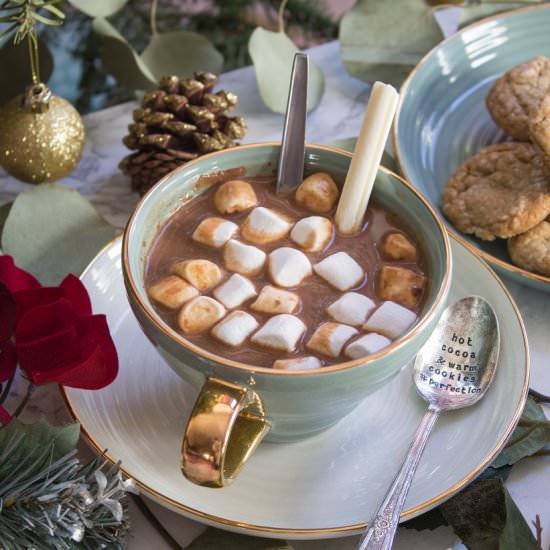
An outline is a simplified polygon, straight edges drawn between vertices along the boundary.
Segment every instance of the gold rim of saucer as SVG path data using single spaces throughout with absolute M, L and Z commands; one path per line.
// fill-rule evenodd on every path
M 138 291 L 133 277 L 128 268 L 129 264 L 128 235 L 134 223 L 138 210 L 155 189 L 175 174 L 204 159 L 224 154 L 228 150 L 222 150 L 202 156 L 181 166 L 165 176 L 154 185 L 144 196 L 132 214 L 128 222 L 123 236 L 122 249 L 122 271 L 128 289 L 139 308 L 155 326 L 159 330 L 172 340 L 207 360 L 249 372 L 266 374 L 276 376 L 313 376 L 321 373 L 314 370 L 293 370 L 275 369 L 268 367 L 253 366 L 217 355 L 201 348 L 183 337 L 165 323 L 144 300 Z M 381 170 L 398 180 L 416 196 L 421 201 L 431 214 L 437 225 L 443 240 L 446 256 L 445 271 L 441 285 L 431 306 L 409 332 L 386 348 L 366 358 L 361 358 L 329 366 L 322 367 L 322 375 L 352 368 L 361 365 L 368 365 L 408 343 L 422 329 L 433 319 L 438 308 L 447 296 L 451 282 L 451 264 L 452 266 L 450 243 L 447 231 L 435 209 L 429 203 L 415 188 L 404 179 L 387 168 L 380 166 Z M 323 150 L 339 154 L 351 158 L 351 153 L 330 146 L 306 144 L 306 148 Z M 280 142 L 266 142 L 239 146 L 238 150 L 245 149 L 280 146 Z
M 539 10 L 548 10 L 550 7 L 547 3 L 546 5 L 528 6 L 499 13 L 476 21 L 464 27 L 454 34 L 441 41 L 424 55 L 420 61 L 416 64 L 403 83 L 400 89 L 400 96 L 392 132 L 392 141 L 398 166 L 406 179 L 409 180 L 409 176 L 402 163 L 400 149 L 398 141 L 398 129 L 399 119 L 405 95 L 412 79 L 416 73 L 432 54 L 441 47 L 470 29 L 480 24 L 517 13 Z M 452 236 L 470 251 L 477 255 L 482 257 L 484 260 L 497 265 L 506 270 L 535 281 L 543 283 L 550 284 L 550 277 L 531 272 L 504 260 L 502 260 L 478 247 L 470 242 L 459 232 L 449 224 L 445 228 Z
M 517 306 L 509 291 L 490 266 L 478 256 L 474 256 L 482 266 L 501 288 L 512 306 L 521 331 L 525 360 L 525 373 L 521 395 L 518 405 L 506 431 L 496 444 L 492 450 L 478 466 L 461 480 L 443 492 L 422 504 L 406 510 L 400 515 L 400 520 L 404 521 L 449 498 L 459 491 L 481 473 L 494 459 L 505 444 L 515 427 L 521 415 L 527 398 L 530 370 L 530 358 L 525 327 Z M 132 478 L 136 483 L 146 494 L 169 508 L 183 512 L 195 519 L 201 519 L 244 530 L 256 532 L 273 533 L 288 535 L 311 535 L 336 534 L 351 535 L 359 532 L 367 527 L 368 523 L 355 524 L 346 526 L 326 528 L 290 529 L 269 527 L 228 520 L 187 506 L 166 496 L 139 480 L 121 466 L 120 471 L 128 477 Z M 62 397 L 71 415 L 81 426 L 81 433 L 93 449 L 102 454 L 112 464 L 116 463 L 117 459 L 111 456 L 89 433 L 72 405 L 66 390 L 63 386 L 59 386 Z M 105 246 L 96 256 L 82 273 L 81 278 L 87 273 L 97 258 L 113 245 L 122 236 L 119 236 Z

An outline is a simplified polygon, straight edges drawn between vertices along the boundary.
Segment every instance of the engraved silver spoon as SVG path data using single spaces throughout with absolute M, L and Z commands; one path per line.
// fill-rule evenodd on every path
M 278 166 L 276 189 L 278 193 L 288 193 L 297 187 L 303 179 L 305 148 L 305 132 L 307 109 L 308 56 L 303 53 L 296 53 L 294 58 L 287 105 L 281 148 Z
M 413 375 L 414 381 L 419 392 L 430 405 L 418 428 L 407 455 L 382 504 L 357 545 L 355 550 L 390 550 L 399 522 L 400 515 L 416 470 L 432 429 L 441 412 L 471 406 L 484 396 L 494 377 L 500 346 L 498 322 L 493 309 L 487 301 L 478 296 L 469 296 L 446 308 L 434 331 L 415 359 Z

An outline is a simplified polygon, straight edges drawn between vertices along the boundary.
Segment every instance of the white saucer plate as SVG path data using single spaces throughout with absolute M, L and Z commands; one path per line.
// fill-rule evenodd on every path
M 105 247 L 81 277 L 90 294 L 95 312 L 106 313 L 120 359 L 120 372 L 113 384 L 99 391 L 64 389 L 65 400 L 90 444 L 98 450 L 108 449 L 107 456 L 114 461 L 121 460 L 123 469 L 151 498 L 183 515 L 211 525 L 235 531 L 287 539 L 316 539 L 358 534 L 376 509 L 399 467 L 426 406 L 413 387 L 410 368 L 404 368 L 396 378 L 371 396 L 333 428 L 313 438 L 294 444 L 262 444 L 233 485 L 223 489 L 202 488 L 189 483 L 180 472 L 179 463 L 181 440 L 186 422 L 195 398 L 194 391 L 166 365 L 141 331 L 128 305 L 121 272 L 120 239 Z M 456 493 L 485 469 L 503 446 L 519 419 L 528 391 L 529 361 L 525 331 L 515 303 L 499 279 L 485 263 L 453 239 L 454 272 L 450 301 L 472 294 L 484 296 L 495 309 L 500 325 L 502 346 L 495 380 L 486 397 L 474 407 L 444 414 L 435 429 L 421 462 L 406 503 L 403 520 L 419 515 Z

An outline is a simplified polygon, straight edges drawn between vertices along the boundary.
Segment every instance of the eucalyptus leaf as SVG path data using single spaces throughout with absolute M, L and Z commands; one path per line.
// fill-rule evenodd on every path
M 444 518 L 469 550 L 537 550 L 537 543 L 527 523 L 500 479 L 479 480 L 464 489 L 457 495 L 439 507 Z
M 434 17 L 434 10 L 425 0 L 359 0 L 351 10 L 344 15 L 340 22 L 339 35 L 342 61 L 346 69 L 351 75 L 366 81 L 380 80 L 399 86 L 416 63 L 434 46 L 443 38 L 442 32 Z
M 128 0 L 69 0 L 69 3 L 90 17 L 107 17 L 119 11 L 126 4 Z
M 56 460 L 76 448 L 80 432 L 80 427 L 79 423 L 73 423 L 62 426 L 53 426 L 43 417 L 34 423 L 30 424 L 24 424 L 15 418 L 0 430 L 0 450 L 6 449 L 12 438 L 21 434 L 25 437 L 18 449 L 18 456 L 10 456 L 10 460 L 16 463 L 23 458 L 30 460 L 37 459 L 48 445 L 53 445 L 52 454 L 48 456 L 52 461 Z
M 519 2 L 493 2 L 483 1 L 480 3 L 465 5 L 461 11 L 459 22 L 459 28 L 466 26 L 480 19 L 518 8 L 520 8 L 537 2 L 532 0 L 531 1 Z
M 94 19 L 93 24 L 93 30 L 101 37 L 102 43 L 102 59 L 105 70 L 115 77 L 119 83 L 131 89 L 138 90 L 144 90 L 155 86 L 156 80 L 153 74 L 146 65 L 137 53 L 120 33 L 104 18 L 99 17 Z
M 12 206 L 13 202 L 9 202 L 4 204 L 0 206 L 0 235 L 1 235 L 5 222 L 8 216 Z
M 223 66 L 223 56 L 212 44 L 207 38 L 197 33 L 186 31 L 177 31 L 161 34 L 154 34 L 149 44 L 141 55 L 141 59 L 158 82 L 162 76 L 171 75 L 176 75 L 184 77 L 191 77 L 194 71 L 207 71 L 219 75 Z
M 5 223 L 2 238 L 2 249 L 7 254 L 11 254 L 18 266 L 31 272 L 45 285 L 57 285 L 69 272 L 79 275 L 98 251 L 116 235 L 117 230 L 98 214 L 94 207 L 76 191 L 56 184 L 43 184 L 31 188 L 19 194 L 15 200 Z
M 550 443 L 550 425 L 541 406 L 530 396 L 527 401 L 519 424 L 514 431 L 506 446 L 493 462 L 491 467 L 498 468 L 507 465 L 511 465 L 521 459 L 532 455 Z M 542 423 L 537 427 L 538 422 Z
M 222 548 L 225 550 L 292 550 L 292 546 L 286 542 L 263 538 L 241 535 L 234 533 L 213 528 L 208 528 L 196 539 L 188 546 L 186 546 L 186 550 L 218 550 Z
M 11 39 L 8 39 L 0 49 L 0 75 L 9 75 L 9 78 L 2 78 L 0 88 L 0 106 L 16 95 L 23 93 L 26 87 L 32 84 L 32 78 L 29 61 L 29 56 L 28 45 L 25 41 L 15 46 Z M 42 82 L 47 83 L 53 71 L 54 64 L 52 55 L 46 43 L 39 38 L 38 41 L 40 77 Z
M 283 32 L 271 32 L 259 27 L 251 33 L 248 45 L 249 53 L 254 65 L 259 92 L 264 103 L 270 110 L 279 113 L 285 113 L 294 56 L 299 50 L 288 36 Z M 315 109 L 320 103 L 324 90 L 324 75 L 320 68 L 310 60 L 309 65 L 307 102 L 308 111 Z

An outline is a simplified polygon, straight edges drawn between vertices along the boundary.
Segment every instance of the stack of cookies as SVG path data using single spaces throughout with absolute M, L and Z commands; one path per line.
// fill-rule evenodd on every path
M 465 233 L 472 234 L 481 239 L 491 241 L 497 238 L 507 239 L 508 250 L 513 263 L 531 272 L 550 276 L 550 59 L 539 56 L 506 72 L 492 87 L 486 99 L 487 108 L 496 123 L 512 140 L 488 146 L 464 163 L 449 180 L 443 194 L 443 212 L 456 228 Z

